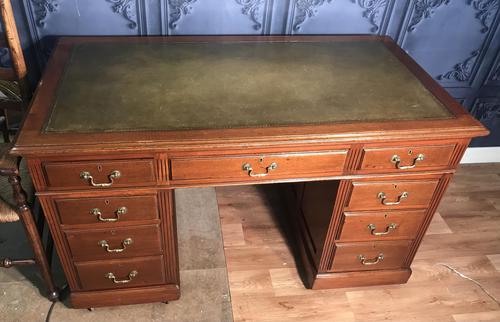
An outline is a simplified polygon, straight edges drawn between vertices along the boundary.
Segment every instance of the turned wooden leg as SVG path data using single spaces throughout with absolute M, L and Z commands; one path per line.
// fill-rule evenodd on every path
M 36 262 L 40 270 L 45 283 L 49 292 L 48 297 L 51 301 L 58 301 L 59 293 L 54 284 L 45 252 L 33 215 L 29 206 L 28 207 L 26 196 L 20 184 L 20 176 L 13 175 L 9 177 L 9 182 L 13 189 L 14 199 L 16 200 L 17 210 L 26 232 L 26 234 L 33 250 Z

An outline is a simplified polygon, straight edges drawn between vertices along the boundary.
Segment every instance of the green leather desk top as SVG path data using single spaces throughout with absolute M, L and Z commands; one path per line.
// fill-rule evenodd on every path
M 335 42 L 290 42 L 258 43 L 227 42 L 223 43 L 99 42 L 82 43 L 75 46 L 58 88 L 54 106 L 45 128 L 45 132 L 83 132 L 236 128 L 365 121 L 445 119 L 453 116 L 381 42 L 354 40 Z

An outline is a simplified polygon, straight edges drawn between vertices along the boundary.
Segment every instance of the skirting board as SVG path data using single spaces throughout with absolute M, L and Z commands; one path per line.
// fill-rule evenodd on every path
M 468 148 L 465 153 L 461 161 L 461 164 L 478 163 L 487 163 L 500 162 L 500 147 L 477 147 L 475 148 Z

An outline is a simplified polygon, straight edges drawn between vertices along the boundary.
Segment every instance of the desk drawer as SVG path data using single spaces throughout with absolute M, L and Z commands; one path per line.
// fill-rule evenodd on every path
M 129 160 L 84 161 L 72 162 L 46 162 L 43 165 L 48 187 L 73 188 L 87 189 L 94 188 L 99 188 L 103 189 L 115 187 L 146 185 L 150 185 L 155 183 L 154 163 L 152 159 L 133 159 Z
M 356 240 L 360 241 L 377 240 L 392 239 L 396 238 L 401 239 L 414 239 L 422 223 L 427 210 L 418 210 L 414 211 L 399 211 L 377 212 L 345 212 L 339 240 L 342 241 L 352 241 Z
M 331 271 L 335 272 L 344 271 L 378 270 L 383 269 L 392 269 L 401 268 L 410 249 L 411 241 L 404 240 L 402 241 L 389 241 L 371 242 L 349 243 L 337 243 L 336 249 Z
M 69 199 L 56 199 L 55 202 L 61 224 L 66 225 L 84 224 L 107 223 L 113 222 L 116 223 L 129 222 L 141 220 L 151 220 L 158 219 L 158 208 L 156 195 L 146 195 L 142 196 L 118 197 L 81 198 Z
M 452 143 L 447 145 L 425 146 L 395 147 L 364 148 L 362 160 L 359 170 L 392 170 L 397 172 L 412 171 L 417 171 L 422 169 L 437 168 L 447 168 L 455 147 Z
M 188 157 L 174 158 L 170 160 L 172 180 L 203 180 L 207 181 L 212 180 L 251 180 L 298 177 L 338 175 L 342 173 L 347 154 L 347 150 L 339 150 L 335 151 L 308 152 L 300 153 L 272 154 L 267 155 L 229 156 Z
M 156 256 L 154 257 L 145 257 L 122 260 L 116 260 L 92 262 L 85 262 L 75 263 L 81 286 L 83 290 L 94 290 L 144 286 L 165 284 L 165 278 L 164 263 L 163 256 Z
M 74 260 L 85 260 L 108 259 L 127 257 L 152 255 L 156 255 L 162 253 L 160 228 L 156 225 L 151 225 L 147 226 L 143 226 L 120 228 L 110 229 L 65 231 L 70 250 Z
M 414 208 L 425 208 L 429 205 L 435 190 L 438 183 L 438 179 L 428 179 L 424 180 L 410 180 L 374 182 L 353 182 L 352 192 L 347 207 L 348 210 L 377 210 L 379 209 L 386 210 Z

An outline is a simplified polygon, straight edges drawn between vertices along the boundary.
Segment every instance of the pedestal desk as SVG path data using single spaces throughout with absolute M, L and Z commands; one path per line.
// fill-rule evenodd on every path
M 441 198 L 471 138 L 486 135 L 488 131 L 475 120 L 422 69 L 389 38 L 373 36 L 225 37 L 156 38 L 96 37 L 61 38 L 50 60 L 12 152 L 25 157 L 68 281 L 73 307 L 91 307 L 173 300 L 180 296 L 173 189 L 186 187 L 275 183 L 285 183 L 291 210 L 290 217 L 306 270 L 304 285 L 311 288 L 332 288 L 407 282 L 411 272 L 410 265 Z

